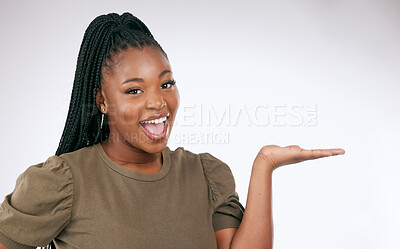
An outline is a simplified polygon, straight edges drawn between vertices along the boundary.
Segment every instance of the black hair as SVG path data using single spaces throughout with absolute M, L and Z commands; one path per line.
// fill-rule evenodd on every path
M 113 56 L 124 50 L 131 48 L 143 49 L 146 46 L 154 46 L 159 48 L 168 59 L 167 55 L 155 39 L 146 25 L 136 17 L 126 11 L 121 15 L 113 13 L 98 16 L 90 23 L 84 34 L 78 57 L 68 114 L 63 132 L 56 154 L 57 156 L 99 143 L 105 140 L 109 137 L 109 128 L 106 115 L 104 115 L 103 125 L 101 125 L 102 115 L 96 104 L 96 93 L 103 83 L 101 69 L 110 66 L 108 62 L 112 62 Z M 55 248 L 54 242 L 52 242 L 46 248 Z
M 59 155 L 101 142 L 108 138 L 109 134 L 109 129 L 106 117 L 103 126 L 100 130 L 101 118 L 101 113 L 96 104 L 96 98 L 97 88 L 101 88 L 102 81 L 101 68 L 109 66 L 107 61 L 112 61 L 113 55 L 118 54 L 121 50 L 125 50 L 131 47 L 141 49 L 146 46 L 153 46 L 157 47 L 167 56 L 144 23 L 136 17 L 131 14 L 126 12 L 121 15 L 114 13 L 98 16 L 91 22 L 85 32 L 78 56 L 73 87 L 68 114 L 63 133 L 56 154 Z

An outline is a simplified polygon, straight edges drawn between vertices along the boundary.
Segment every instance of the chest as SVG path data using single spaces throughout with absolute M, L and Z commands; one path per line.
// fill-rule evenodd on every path
M 155 182 L 136 181 L 111 172 L 109 176 L 105 175 L 82 182 L 75 199 L 73 215 L 70 223 L 58 237 L 74 248 L 175 248 L 216 248 L 214 231 L 212 225 L 212 209 L 207 182 L 202 173 L 196 174 L 178 175 L 172 174 L 165 178 Z

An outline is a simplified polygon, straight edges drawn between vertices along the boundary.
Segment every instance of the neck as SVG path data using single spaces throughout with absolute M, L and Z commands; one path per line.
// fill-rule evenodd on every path
M 151 154 L 127 144 L 115 142 L 111 142 L 107 140 L 101 144 L 105 153 L 109 156 L 111 160 L 122 166 L 144 173 L 153 173 L 158 172 L 162 165 L 162 159 L 161 152 L 155 154 Z

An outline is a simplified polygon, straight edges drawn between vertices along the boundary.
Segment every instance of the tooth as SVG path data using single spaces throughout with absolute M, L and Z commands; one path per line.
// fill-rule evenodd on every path
M 169 117 L 169 113 L 168 112 L 167 116 L 166 116 L 162 118 L 157 119 L 148 121 L 144 121 L 141 123 L 154 123 L 156 124 L 161 123 L 165 121 L 166 121 L 167 117 Z

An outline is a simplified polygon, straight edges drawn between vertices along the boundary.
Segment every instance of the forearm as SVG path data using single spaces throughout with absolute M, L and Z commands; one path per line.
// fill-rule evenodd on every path
M 271 249 L 273 244 L 273 235 L 272 202 L 272 167 L 267 167 L 265 160 L 258 158 L 257 157 L 253 164 L 249 186 L 248 194 L 246 203 L 246 207 L 242 221 L 232 240 L 230 249 L 242 249 L 246 248 L 259 249 Z

